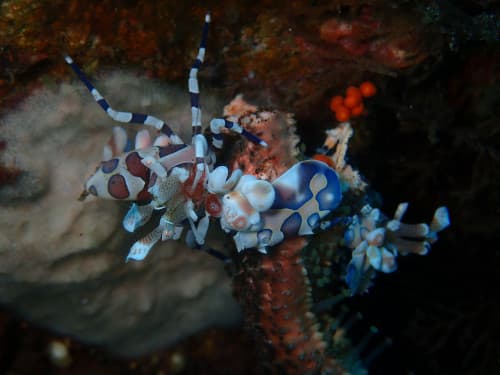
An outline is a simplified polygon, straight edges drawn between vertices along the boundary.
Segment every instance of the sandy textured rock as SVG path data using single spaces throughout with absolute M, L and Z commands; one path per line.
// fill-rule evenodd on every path
M 101 344 L 122 355 L 138 354 L 172 342 L 209 326 L 232 324 L 240 320 L 239 308 L 231 296 L 229 281 L 221 262 L 203 253 L 197 253 L 187 248 L 182 241 L 170 241 L 156 246 L 145 261 L 124 263 L 124 259 L 132 243 L 146 233 L 150 227 L 131 235 L 121 228 L 121 221 L 129 204 L 121 202 L 92 199 L 81 202 L 77 200 L 85 180 L 101 159 L 102 149 L 116 123 L 109 119 L 91 97 L 80 82 L 39 90 L 1 122 L 2 136 L 7 142 L 7 150 L 3 156 L 5 164 L 13 163 L 24 172 L 17 184 L 0 188 L 0 303 L 7 304 L 35 322 L 94 343 Z M 186 141 L 190 139 L 190 108 L 187 90 L 161 87 L 130 74 L 117 73 L 103 76 L 96 83 L 115 109 L 149 113 L 164 119 Z M 211 118 L 206 113 L 220 113 L 223 105 L 202 92 L 205 124 Z M 127 129 L 135 130 L 133 125 L 126 125 Z M 159 217 L 152 219 L 154 225 Z

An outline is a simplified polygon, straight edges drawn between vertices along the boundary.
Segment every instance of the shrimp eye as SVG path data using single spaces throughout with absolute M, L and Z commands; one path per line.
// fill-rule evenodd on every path
M 214 217 L 220 217 L 221 215 L 222 209 L 222 205 L 220 199 L 214 194 L 208 194 L 206 200 L 206 209 L 209 214 Z

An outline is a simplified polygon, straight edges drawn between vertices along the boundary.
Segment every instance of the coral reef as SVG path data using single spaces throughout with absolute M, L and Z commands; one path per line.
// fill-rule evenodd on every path
M 358 57 L 367 56 L 388 69 L 398 69 L 407 68 L 418 65 L 429 56 L 428 46 L 423 43 L 425 29 L 414 22 L 414 18 L 409 14 L 404 17 L 399 13 L 397 18 L 391 17 L 391 13 L 378 14 L 376 9 L 372 7 L 362 7 L 359 15 L 341 18 L 337 17 L 331 18 L 320 25 L 320 38 L 330 44 L 337 45 L 350 55 Z M 394 31 L 401 30 L 401 25 L 394 24 L 398 22 L 405 23 L 409 26 L 406 33 L 397 35 Z
M 340 76 L 360 81 L 362 69 L 392 75 L 399 74 L 408 67 L 418 66 L 430 56 L 437 54 L 435 46 L 440 46 L 440 33 L 411 14 L 412 10 L 397 9 L 391 13 L 387 8 L 353 2 L 308 5 L 279 1 L 271 7 L 264 3 L 252 7 L 233 4 L 212 6 L 213 15 L 217 22 L 217 39 L 210 42 L 209 74 L 220 80 L 227 93 L 244 92 L 254 98 L 263 87 L 268 91 L 270 103 L 277 107 L 295 108 L 299 116 L 320 104 L 325 91 L 340 87 L 344 83 Z M 72 55 L 93 71 L 101 65 L 108 64 L 134 66 L 152 76 L 171 80 L 183 78 L 192 58 L 184 52 L 194 50 L 196 36 L 189 29 L 193 19 L 200 19 L 206 10 L 200 4 L 163 2 L 154 5 L 120 0 L 108 0 L 97 3 L 22 0 L 24 1 L 3 1 L 0 14 L 0 41 L 3 47 L 0 92 L 5 103 L 16 102 L 27 91 L 18 90 L 16 82 L 30 82 L 31 88 L 42 83 L 37 77 L 40 72 L 49 72 L 60 78 L 65 71 L 58 57 L 64 52 Z M 334 20 L 346 23 L 354 30 L 343 45 L 369 43 L 369 51 L 363 56 L 338 46 L 337 41 L 322 32 Z M 64 17 L 56 16 L 64 4 Z M 328 41 L 320 41 L 321 35 Z
M 379 94 L 368 102 L 368 115 L 351 120 L 355 134 L 350 140 L 348 165 L 363 172 L 363 181 L 377 188 L 384 198 L 368 189 L 360 202 L 359 195 L 346 194 L 338 213 L 352 218 L 366 203 L 392 213 L 399 203 L 411 197 L 411 210 L 406 214 L 408 222 L 418 222 L 441 204 L 447 204 L 453 216 L 453 228 L 445 232 L 428 257 L 397 257 L 401 271 L 387 275 L 377 273 L 377 286 L 361 297 L 349 298 L 350 304 L 395 343 L 369 371 L 373 373 L 477 374 L 499 372 L 497 350 L 498 325 L 496 318 L 500 309 L 496 301 L 500 258 L 495 248 L 500 239 L 494 228 L 499 227 L 499 141 L 498 2 L 486 0 L 385 2 L 376 0 L 358 1 L 303 2 L 278 0 L 247 3 L 211 2 L 216 36 L 208 41 L 206 70 L 200 72 L 208 86 L 217 86 L 226 98 L 240 91 L 262 107 L 282 108 L 295 113 L 297 131 L 303 143 L 298 147 L 312 155 L 332 121 L 327 102 L 348 86 L 367 80 L 375 82 Z M 194 55 L 198 35 L 191 26 L 193 19 L 202 19 L 206 4 L 109 0 L 91 3 L 23 0 L 2 2 L 0 10 L 0 112 L 10 113 L 22 99 L 41 86 L 53 87 L 70 76 L 60 56 L 64 52 L 72 54 L 93 74 L 104 66 L 134 68 L 165 80 L 183 79 Z M 313 308 L 328 349 L 346 329 L 334 327 L 351 319 L 338 317 L 330 324 L 324 318 L 332 312 L 317 313 L 317 306 L 350 292 L 344 285 L 345 267 L 350 261 L 351 249 L 338 250 L 343 233 L 340 229 L 336 239 L 328 232 L 314 236 L 302 254 L 312 287 Z M 6 224 L 18 219 L 7 210 L 43 201 L 62 171 L 64 156 L 55 167 L 35 169 L 17 163 L 18 156 L 30 155 L 32 144 L 10 153 L 4 125 L 0 125 L 0 179 L 4 196 L 0 214 Z M 321 26 L 335 21 L 356 28 L 344 41 L 321 39 Z M 55 279 L 68 271 L 85 278 L 86 270 L 66 266 L 78 257 L 72 254 L 42 276 Z M 53 284 L 34 291 L 33 298 L 45 295 L 51 298 L 39 313 L 52 310 L 50 304 L 69 294 L 46 294 L 57 286 Z M 112 221 L 122 214 L 121 208 L 104 204 L 102 219 L 89 221 L 104 222 L 109 212 Z M 72 192 L 58 191 L 57 206 L 76 197 Z M 116 256 L 116 271 L 120 267 L 124 249 L 108 250 L 106 256 Z M 92 288 L 80 293 L 94 293 L 108 280 L 103 272 Z M 27 275 L 36 261 L 27 256 L 27 263 L 19 262 L 22 271 Z M 72 182 L 79 187 L 88 170 L 85 164 Z M 5 346 L 7 355 L 19 349 L 14 339 Z M 49 255 L 58 251 L 43 242 L 39 248 Z M 22 231 L 39 212 L 23 217 Z M 128 314 L 129 300 L 126 296 L 119 317 Z M 232 349 L 221 342 L 217 346 L 217 355 Z M 95 137 L 104 142 L 110 136 L 108 128 Z M 2 245 L 10 232 L 4 227 L 0 234 Z M 87 135 L 76 142 L 85 146 L 93 135 Z M 81 309 L 79 294 L 75 295 L 76 310 Z M 36 306 L 30 305 L 20 310 L 35 312 Z M 270 163 L 258 169 L 263 177 Z M 118 242 L 121 231 L 109 233 Z M 102 327 L 98 312 L 91 317 Z M 23 359 L 16 356 L 15 364 L 22 367 Z M 95 260 L 102 251 L 95 251 L 89 259 Z M 34 357 L 23 352 L 26 364 Z M 84 163 L 95 164 L 89 153 Z M 34 132 L 39 120 L 31 119 Z M 38 152 L 32 162 L 43 159 Z M 156 366 L 153 371 L 170 371 Z M 154 259 L 163 259 L 161 250 Z M 250 167 L 244 157 L 241 165 Z

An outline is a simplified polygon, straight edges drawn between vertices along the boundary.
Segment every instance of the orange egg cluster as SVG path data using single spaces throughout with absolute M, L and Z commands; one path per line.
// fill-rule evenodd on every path
M 375 95 L 377 90 L 374 84 L 369 81 L 364 81 L 359 87 L 349 86 L 346 90 L 346 97 L 338 96 L 334 96 L 330 102 L 330 108 L 335 114 L 337 121 L 342 122 L 348 121 L 351 117 L 355 117 L 359 116 L 365 112 L 365 106 L 364 108 L 363 98 L 371 97 Z

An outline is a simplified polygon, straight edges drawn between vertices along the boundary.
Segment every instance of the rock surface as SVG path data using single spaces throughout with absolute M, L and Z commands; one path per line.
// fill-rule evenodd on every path
M 183 241 L 169 241 L 156 246 L 145 261 L 124 263 L 124 259 L 132 243 L 146 233 L 151 227 L 130 235 L 120 225 L 128 203 L 91 199 L 81 202 L 77 200 L 86 178 L 100 161 L 103 147 L 109 139 L 114 122 L 106 116 L 80 82 L 39 90 L 2 121 L 2 136 L 8 144 L 3 156 L 5 164 L 13 164 L 24 172 L 14 185 L 0 187 L 0 303 L 8 305 L 29 319 L 56 331 L 108 348 L 118 354 L 126 356 L 139 354 L 170 343 L 210 326 L 236 324 L 240 319 L 239 307 L 232 298 L 230 284 L 222 263 L 203 253 L 196 253 L 186 247 Z M 190 110 L 187 89 L 162 87 L 128 73 L 113 73 L 94 81 L 115 109 L 150 113 L 165 120 L 187 142 L 190 138 Z M 219 115 L 224 105 L 202 91 L 205 124 L 210 120 L 210 113 Z M 135 125 L 125 125 L 132 137 Z M 160 217 L 153 217 L 153 226 Z

